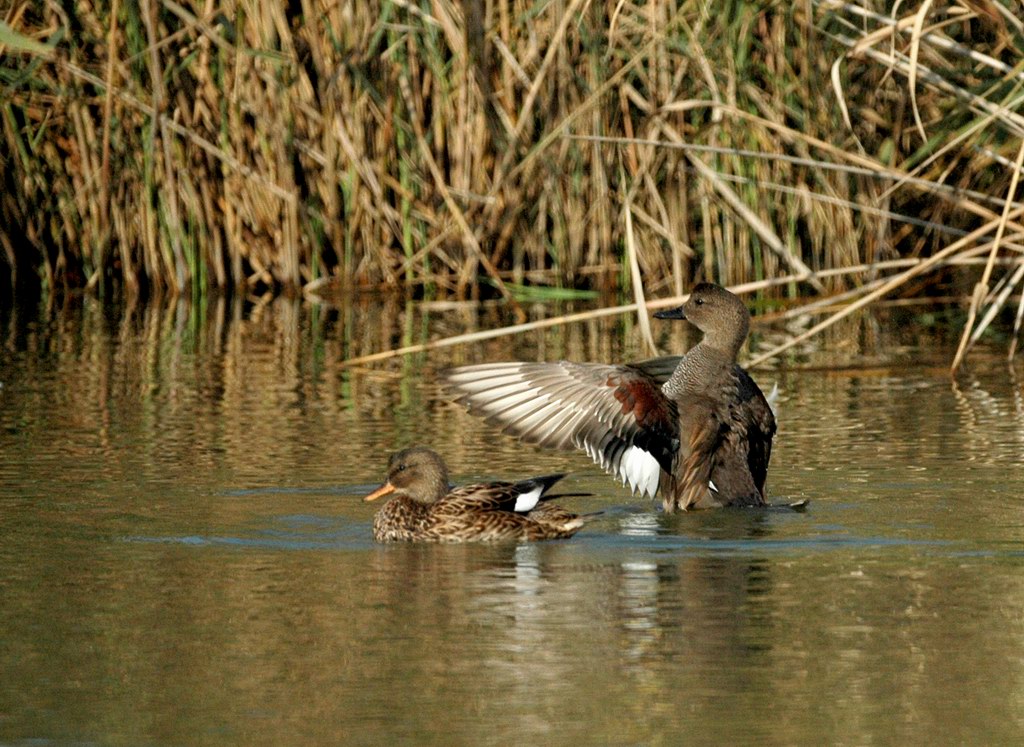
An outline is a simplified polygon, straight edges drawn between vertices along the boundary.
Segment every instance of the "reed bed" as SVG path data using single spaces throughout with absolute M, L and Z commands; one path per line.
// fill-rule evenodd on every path
M 653 296 L 680 295 L 696 278 L 758 286 L 765 296 L 858 292 L 867 301 L 892 291 L 926 292 L 981 243 L 991 248 L 978 285 L 966 337 L 1024 281 L 1022 204 L 1015 199 L 1024 135 L 1024 20 L 1016 0 L 975 0 L 949 4 L 815 1 L 774 4 L 661 0 L 646 4 L 565 0 L 548 3 L 425 0 L 261 2 L 111 1 L 68 5 L 14 2 L 0 25 L 1 246 L 11 281 L 40 283 L 48 292 L 67 288 L 205 294 L 212 290 L 284 291 L 400 287 L 431 298 L 519 297 L 524 288 L 628 289 L 639 306 Z M 914 267 L 879 284 L 880 261 L 918 260 Z

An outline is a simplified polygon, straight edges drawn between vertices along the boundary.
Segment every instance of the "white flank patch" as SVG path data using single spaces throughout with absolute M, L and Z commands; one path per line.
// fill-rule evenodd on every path
M 619 476 L 634 492 L 639 490 L 643 495 L 654 497 L 658 488 L 661 470 L 660 466 L 655 458 L 648 452 L 635 445 L 629 448 L 621 457 L 619 468 Z
M 543 485 L 527 493 L 523 493 L 518 496 L 514 508 L 514 512 L 527 512 L 536 507 L 544 490 Z
M 771 392 L 767 395 L 766 400 L 772 412 L 772 414 L 777 416 L 777 406 L 779 395 L 779 390 L 778 383 L 774 382 Z
M 713 480 L 709 480 L 709 486 L 710 490 L 716 493 L 718 493 L 719 492 L 717 487 L 714 483 Z

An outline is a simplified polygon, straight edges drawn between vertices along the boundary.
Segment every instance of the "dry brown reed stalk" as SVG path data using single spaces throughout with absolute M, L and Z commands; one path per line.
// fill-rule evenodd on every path
M 41 277 L 48 288 L 83 285 L 200 294 L 214 287 L 255 291 L 335 284 L 343 289 L 395 287 L 438 298 L 514 294 L 509 282 L 622 289 L 643 295 L 675 294 L 703 277 L 732 285 L 790 277 L 761 287 L 763 296 L 846 292 L 871 280 L 825 270 L 932 255 L 948 240 L 1003 212 L 1015 139 L 1024 124 L 1018 108 L 1023 79 L 1015 15 L 913 1 L 891 18 L 889 2 L 732 3 L 709 14 L 706 2 L 564 2 L 364 3 L 147 0 L 138 4 L 15 4 L 5 20 L 24 37 L 61 40 L 52 59 L 0 52 L 0 171 L 0 242 L 13 277 Z M 835 84 L 842 106 L 821 98 Z M 1007 220 L 1007 234 L 1021 231 L 1020 221 Z
M 845 308 L 829 317 L 805 332 L 795 336 L 786 342 L 754 358 L 748 365 L 754 367 L 781 354 L 787 350 L 827 329 L 842 319 L 894 290 L 921 273 L 939 266 L 949 256 L 963 251 L 964 247 L 996 228 L 1000 224 L 1011 218 L 1017 218 L 1024 214 L 1024 206 L 1015 210 L 1004 219 L 997 219 L 989 222 L 962 239 L 957 241 L 893 278 L 889 279 L 880 286 Z
M 113 92 L 116 84 L 115 77 L 115 62 L 118 56 L 112 52 L 117 48 L 118 11 L 119 0 L 112 0 L 107 39 L 108 47 L 112 50 L 108 57 L 105 83 L 106 89 L 103 114 L 103 126 L 101 152 L 101 187 L 99 221 L 102 226 L 108 226 L 110 221 L 110 144 L 112 109 L 114 98 Z M 100 267 L 105 266 L 109 233 L 105 231 L 103 235 L 96 237 L 100 243 L 98 250 Z M 96 272 L 87 282 L 91 286 L 103 279 L 103 273 Z M 131 283 L 134 275 L 129 266 L 126 270 L 126 282 Z
M 349 368 L 411 354 L 462 344 L 470 344 L 500 337 L 513 335 L 576 322 L 637 311 L 638 307 L 635 303 L 621 306 L 609 307 L 512 325 L 504 327 L 447 337 L 420 344 L 410 345 L 351 358 L 341 362 L 341 367 Z M 663 302 L 649 306 L 653 308 L 670 305 Z
M 637 251 L 634 236 L 630 206 L 627 200 L 624 210 L 624 216 L 626 227 L 626 249 L 628 256 L 636 309 L 638 310 L 637 318 L 643 339 L 649 351 L 653 353 L 657 350 L 650 328 L 650 323 L 646 313 L 646 301 L 637 258 Z
M 905 273 L 873 279 L 848 291 L 797 306 L 772 317 L 777 320 L 809 315 L 860 296 L 872 296 L 845 307 L 809 332 L 801 335 L 750 362 L 752 367 L 778 355 L 785 350 L 832 326 L 838 321 L 928 269 L 978 264 L 977 256 L 989 250 L 990 244 L 963 250 L 960 244 L 948 247 L 946 255 L 936 258 L 892 260 L 846 268 L 836 268 L 818 273 L 819 278 L 846 275 L 871 275 L 881 270 L 909 268 Z M 351 368 L 399 357 L 457 345 L 466 345 L 500 337 L 509 336 L 616 315 L 638 313 L 638 318 L 645 318 L 646 312 L 683 304 L 689 296 L 679 295 L 652 301 L 600 308 L 492 329 L 445 337 L 422 343 L 360 355 L 340 362 L 341 368 Z M 731 291 L 739 295 L 761 292 L 807 280 L 806 275 L 790 275 L 729 286 Z M 1024 240 L 1023 234 L 1016 239 Z
M 951 373 L 955 376 L 969 346 L 978 340 L 995 315 L 1002 307 L 1009 295 L 1024 276 L 1024 262 L 1022 262 L 1003 292 L 992 302 L 989 311 L 975 330 L 974 323 L 977 311 L 988 295 L 990 290 L 989 283 L 997 254 L 1007 225 L 1009 212 L 1016 192 L 1021 169 L 1024 164 L 1024 139 L 1022 139 L 1012 176 L 1003 213 L 1000 218 L 990 253 L 981 278 L 974 289 L 966 323 L 958 348 L 951 366 Z
M 888 281 L 890 277 L 882 276 L 844 292 L 824 297 L 817 300 L 801 304 L 782 313 L 778 318 L 787 319 L 806 316 L 813 313 L 819 313 L 821 309 L 842 304 L 873 291 Z M 990 242 L 958 253 L 940 263 L 941 267 L 983 266 L 988 260 L 980 259 L 979 255 L 986 253 L 994 242 Z M 879 262 L 872 265 L 843 268 L 842 273 L 862 273 L 873 274 L 883 270 L 913 267 L 927 260 L 921 259 L 903 259 Z M 1006 258 L 1000 263 L 1007 266 L 1016 266 L 1020 264 L 1020 259 L 1012 259 Z M 833 272 L 821 272 L 818 276 L 828 276 Z M 1023 234 L 1017 238 L 1024 238 Z

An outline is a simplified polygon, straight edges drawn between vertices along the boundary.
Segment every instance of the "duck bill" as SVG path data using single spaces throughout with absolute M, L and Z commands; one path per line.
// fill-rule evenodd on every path
M 686 318 L 683 305 L 675 308 L 661 310 L 654 313 L 654 318 L 662 319 L 685 320 Z
M 375 490 L 363 498 L 363 502 L 368 502 L 373 501 L 381 497 L 389 494 L 395 491 L 395 487 L 389 483 L 386 483 L 379 488 Z

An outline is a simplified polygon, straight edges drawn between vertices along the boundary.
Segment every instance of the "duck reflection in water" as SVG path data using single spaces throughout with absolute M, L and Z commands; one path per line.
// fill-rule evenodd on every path
M 540 682 L 555 690 L 593 670 L 608 673 L 596 663 L 607 656 L 617 661 L 616 680 L 602 680 L 602 687 L 635 690 L 660 703 L 682 681 L 692 688 L 714 681 L 717 691 L 752 686 L 745 679 L 770 652 L 778 632 L 778 611 L 773 601 L 773 564 L 756 550 L 774 523 L 770 512 L 701 512 L 690 532 L 693 541 L 662 533 L 667 545 L 633 536 L 627 546 L 601 552 L 602 535 L 588 535 L 586 543 L 509 543 L 441 545 L 434 543 L 390 543 L 370 555 L 374 581 L 367 589 L 366 609 L 377 615 L 379 628 L 408 630 L 408 636 L 380 640 L 382 675 L 399 690 L 450 686 L 451 671 L 443 662 L 463 656 L 474 663 L 461 674 L 473 683 L 473 693 L 492 693 L 524 703 Z M 693 526 L 695 518 L 642 513 L 669 527 Z M 432 652 L 411 682 L 409 661 L 423 662 L 422 650 Z

